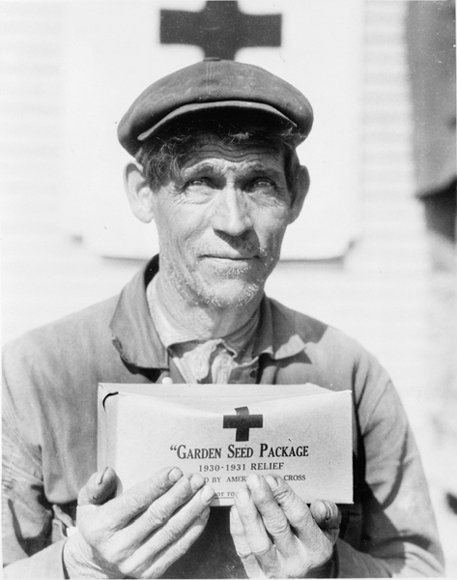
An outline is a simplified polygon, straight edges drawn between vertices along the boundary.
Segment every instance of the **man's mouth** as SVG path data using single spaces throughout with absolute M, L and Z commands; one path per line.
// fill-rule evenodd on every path
M 204 254 L 201 258 L 206 258 L 225 261 L 224 260 L 236 262 L 237 261 L 249 261 L 253 260 L 257 258 L 257 256 L 252 254 L 247 255 L 233 254 Z

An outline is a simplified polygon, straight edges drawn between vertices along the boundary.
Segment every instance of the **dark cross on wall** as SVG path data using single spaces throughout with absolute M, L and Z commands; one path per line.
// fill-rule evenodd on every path
M 199 12 L 192 12 L 180 10 L 161 10 L 160 39 L 161 44 L 184 44 L 200 46 L 203 50 L 205 57 L 217 57 L 223 59 L 234 60 L 238 50 L 245 47 L 281 47 L 281 14 L 261 15 L 251 15 L 243 13 L 239 9 L 237 1 L 218 1 L 214 0 L 206 2 L 204 9 Z
M 237 415 L 223 415 L 223 429 L 236 429 L 236 441 L 249 441 L 249 430 L 252 428 L 263 428 L 263 415 L 259 414 L 255 415 L 250 415 L 248 407 L 242 407 L 238 408 L 235 408 Z

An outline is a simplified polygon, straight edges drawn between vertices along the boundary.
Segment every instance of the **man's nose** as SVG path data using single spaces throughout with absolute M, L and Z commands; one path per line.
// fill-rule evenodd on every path
M 250 213 L 249 202 L 243 193 L 235 188 L 228 186 L 219 192 L 215 204 L 212 220 L 212 225 L 215 230 L 221 231 L 232 236 L 239 236 L 251 229 L 253 225 Z

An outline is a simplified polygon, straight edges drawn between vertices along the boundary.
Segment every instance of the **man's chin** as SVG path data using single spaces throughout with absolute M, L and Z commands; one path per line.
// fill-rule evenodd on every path
M 263 293 L 263 286 L 257 283 L 238 280 L 226 280 L 208 284 L 202 292 L 198 292 L 198 301 L 200 305 L 219 309 L 234 308 L 238 308 L 246 306 L 256 302 L 259 302 Z

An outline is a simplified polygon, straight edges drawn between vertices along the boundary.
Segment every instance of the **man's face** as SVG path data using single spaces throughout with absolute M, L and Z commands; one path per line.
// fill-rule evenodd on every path
M 293 220 L 292 195 L 286 184 L 283 153 L 270 151 L 258 146 L 223 144 L 217 137 L 209 136 L 202 141 L 202 147 L 184 163 L 178 177 L 152 192 L 151 200 L 159 237 L 160 253 L 160 271 L 168 287 L 176 288 L 188 304 L 220 309 L 247 304 L 261 297 L 266 279 L 278 262 L 283 236 L 287 226 Z

